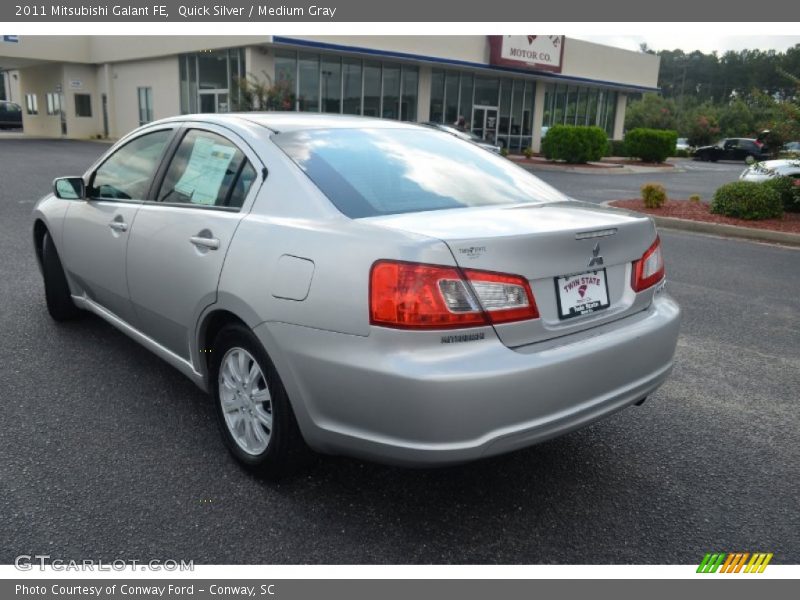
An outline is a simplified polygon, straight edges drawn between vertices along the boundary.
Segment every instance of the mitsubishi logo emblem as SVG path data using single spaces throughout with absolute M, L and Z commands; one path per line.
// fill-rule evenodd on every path
M 592 257 L 587 265 L 590 267 L 596 266 L 600 266 L 604 264 L 602 255 L 600 257 L 600 250 L 599 243 L 596 243 L 592 251 Z

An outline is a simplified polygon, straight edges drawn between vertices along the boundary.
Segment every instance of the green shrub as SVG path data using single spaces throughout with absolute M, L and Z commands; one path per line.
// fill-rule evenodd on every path
M 627 153 L 624 142 L 624 140 L 612 140 L 608 140 L 608 144 L 606 152 L 606 156 L 624 157 L 628 156 Z
M 689 201 L 693 203 L 698 204 L 701 202 L 701 196 L 698 194 L 693 194 L 689 196 Z
M 531 147 L 525 147 L 523 151 L 524 156 L 528 159 L 530 159 L 533 157 L 534 153 Z
M 509 153 L 508 149 L 504 146 L 502 146 L 500 150 L 500 155 L 504 157 L 507 157 Z
M 646 208 L 654 209 L 661 208 L 667 199 L 667 195 L 663 185 L 656 183 L 647 183 L 641 187 L 641 195 Z
M 674 153 L 674 156 L 678 158 L 689 158 L 693 155 L 687 150 L 683 149 L 676 149 Z
M 677 132 L 673 131 L 638 128 L 627 132 L 625 139 L 625 146 L 628 152 L 629 156 L 636 157 L 646 162 L 663 162 L 676 151 Z
M 583 163 L 600 160 L 607 150 L 607 135 L 602 128 L 594 126 L 587 127 L 583 126 L 556 125 L 549 128 L 547 135 L 542 141 L 542 152 L 547 159 L 554 160 L 563 160 L 569 163 Z
M 712 213 L 749 220 L 757 220 L 773 218 L 782 216 L 783 210 L 780 194 L 769 186 L 760 183 L 743 181 L 736 181 L 721 186 L 715 193 L 710 209 Z
M 797 185 L 797 181 L 789 177 L 781 176 L 777 176 L 763 182 L 763 185 L 773 190 L 779 194 L 784 211 L 796 212 L 800 212 L 800 186 Z

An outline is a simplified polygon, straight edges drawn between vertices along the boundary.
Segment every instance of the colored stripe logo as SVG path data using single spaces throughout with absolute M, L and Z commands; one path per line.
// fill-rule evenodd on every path
M 773 556 L 773 553 L 706 553 L 696 571 L 698 573 L 763 573 Z

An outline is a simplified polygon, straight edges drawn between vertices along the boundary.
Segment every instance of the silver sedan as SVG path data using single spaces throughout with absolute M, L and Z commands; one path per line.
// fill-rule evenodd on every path
M 123 138 L 81 176 L 56 179 L 53 193 L 40 200 L 33 214 L 33 238 L 50 315 L 59 322 L 89 310 L 163 358 L 214 397 L 222 437 L 240 463 L 272 476 L 293 470 L 315 451 L 407 465 L 437 465 L 461 462 L 518 449 L 570 431 L 643 400 L 664 382 L 672 367 L 679 326 L 679 308 L 666 292 L 662 248 L 653 223 L 647 216 L 574 201 L 508 161 L 436 130 L 387 120 L 291 113 L 255 113 L 174 117 L 146 125 Z

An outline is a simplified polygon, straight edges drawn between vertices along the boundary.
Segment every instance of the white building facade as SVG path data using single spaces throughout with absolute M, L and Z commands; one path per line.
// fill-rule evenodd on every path
M 19 36 L 14 43 L 0 44 L 1 95 L 22 105 L 24 132 L 31 135 L 78 138 L 106 137 L 117 138 L 144 123 L 171 115 L 251 109 L 244 101 L 243 78 L 281 91 L 277 109 L 362 115 L 407 121 L 451 123 L 462 120 L 475 134 L 517 151 L 529 147 L 538 152 L 543 131 L 555 124 L 599 125 L 614 139 L 621 139 L 628 95 L 656 90 L 660 58 L 654 55 L 633 52 L 559 36 Z

